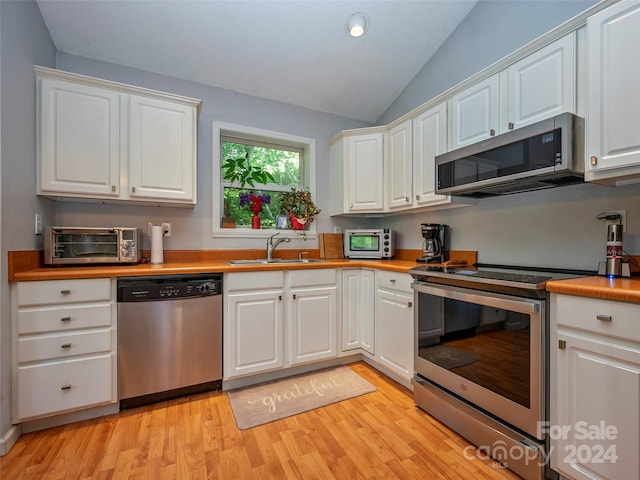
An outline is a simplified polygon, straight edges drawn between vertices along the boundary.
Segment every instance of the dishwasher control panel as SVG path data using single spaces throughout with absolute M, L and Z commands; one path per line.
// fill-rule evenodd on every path
M 117 302 L 134 302 L 139 301 L 146 302 L 218 295 L 222 295 L 222 274 L 208 274 L 202 275 L 168 276 L 124 278 L 118 280 L 117 297 Z

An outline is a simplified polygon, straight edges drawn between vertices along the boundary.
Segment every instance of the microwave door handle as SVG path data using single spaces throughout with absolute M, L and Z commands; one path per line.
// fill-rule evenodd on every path
M 441 287 L 436 288 L 418 283 L 414 283 L 414 289 L 418 292 L 465 302 L 477 304 L 511 311 L 520 313 L 531 314 L 540 312 L 540 301 L 530 301 L 526 299 L 518 300 L 511 300 L 487 294 L 470 293 L 453 288 Z

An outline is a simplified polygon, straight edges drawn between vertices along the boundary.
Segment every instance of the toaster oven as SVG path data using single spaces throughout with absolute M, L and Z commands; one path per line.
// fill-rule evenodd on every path
M 60 227 L 48 226 L 45 231 L 44 246 L 44 264 L 51 265 L 97 264 L 136 263 L 140 261 L 141 248 L 140 229 L 133 227 L 94 228 L 88 227 Z

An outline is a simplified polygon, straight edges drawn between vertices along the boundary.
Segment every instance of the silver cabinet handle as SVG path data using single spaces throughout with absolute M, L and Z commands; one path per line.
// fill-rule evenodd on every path
M 513 122 L 509 122 L 508 124 L 508 128 L 511 130 L 514 129 L 514 124 Z
M 64 343 L 66 344 L 62 344 L 61 347 L 63 349 L 69 349 L 71 347 L 71 343 Z
M 408 203 L 410 200 L 408 196 L 406 198 L 405 196 L 405 201 Z
M 420 195 L 416 195 L 415 197 L 418 202 L 420 199 Z
M 410 300 L 407 305 L 409 308 L 412 308 L 413 304 Z
M 395 283 L 396 281 L 396 279 L 395 278 L 391 278 L 390 281 L 391 283 Z
M 591 165 L 593 166 L 597 165 L 597 156 L 591 156 L 590 159 Z
M 60 294 L 63 295 L 69 295 L 71 294 L 71 290 L 69 289 L 64 289 L 60 291 Z
M 353 208 L 353 203 L 350 203 L 350 208 Z
M 133 193 L 135 193 L 136 189 L 136 187 L 134 186 L 132 186 L 131 191 Z
M 66 385 L 62 385 L 61 388 L 62 391 L 66 391 L 71 389 L 71 384 L 64 384 Z
M 71 317 L 69 316 L 65 316 L 67 317 L 63 317 L 59 320 L 62 322 L 67 322 L 71 321 Z
M 111 191 L 114 192 L 116 191 L 116 186 L 114 185 L 111 186 Z
M 611 322 L 612 321 L 612 317 L 611 315 L 607 315 L 599 314 L 596 318 L 601 321 L 607 322 Z
M 495 136 L 495 129 L 490 129 L 490 136 Z

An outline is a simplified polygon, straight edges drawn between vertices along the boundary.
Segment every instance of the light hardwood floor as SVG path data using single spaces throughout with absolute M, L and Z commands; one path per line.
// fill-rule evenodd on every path
M 211 392 L 134 409 L 117 414 L 23 435 L 9 453 L 0 459 L 0 479 L 146 479 L 417 479 L 518 479 L 516 475 L 491 461 L 470 455 L 467 442 L 414 405 L 411 392 L 364 363 L 358 362 L 349 366 L 378 388 L 375 392 L 244 431 L 237 428 L 226 394 L 222 392 Z

